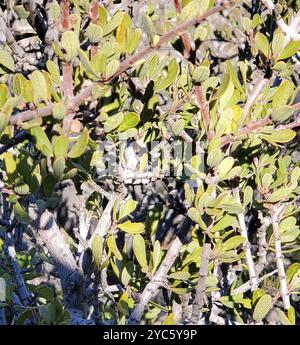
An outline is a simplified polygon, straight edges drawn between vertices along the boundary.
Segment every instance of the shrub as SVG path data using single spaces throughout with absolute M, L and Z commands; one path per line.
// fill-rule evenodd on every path
M 300 45 L 298 1 L 216 1 L 212 0 L 136 1 L 97 1 L 93 0 L 35 1 L 26 0 L 0 7 L 1 44 L 0 49 L 0 187 L 1 191 L 0 266 L 0 323 L 5 324 L 237 324 L 296 324 L 299 319 L 298 297 L 300 285 L 299 242 L 299 182 L 300 174 L 297 129 L 300 125 L 298 95 L 298 52 Z

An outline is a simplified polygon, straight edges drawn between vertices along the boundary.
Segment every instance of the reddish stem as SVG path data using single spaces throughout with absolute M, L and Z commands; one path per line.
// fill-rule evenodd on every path
M 67 0 L 62 0 L 60 5 L 61 7 L 61 24 L 63 31 L 68 30 L 69 28 L 69 1 Z
M 99 4 L 98 0 L 93 0 L 91 6 L 91 22 L 95 24 L 98 22 L 99 16 Z M 93 56 L 97 53 L 98 49 L 98 44 L 93 44 L 91 47 L 91 56 Z

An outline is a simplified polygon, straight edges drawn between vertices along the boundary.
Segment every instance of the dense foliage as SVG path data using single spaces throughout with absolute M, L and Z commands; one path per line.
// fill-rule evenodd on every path
M 294 324 L 300 321 L 299 294 L 300 289 L 299 222 L 300 173 L 298 135 L 300 123 L 298 99 L 300 32 L 300 1 L 251 0 L 245 1 L 183 0 L 105 1 L 89 0 L 0 1 L 0 324 Z

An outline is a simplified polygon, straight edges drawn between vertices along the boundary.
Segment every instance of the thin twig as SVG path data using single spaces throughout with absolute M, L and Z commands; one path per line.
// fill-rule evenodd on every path
M 280 292 L 283 303 L 285 309 L 288 310 L 290 306 L 290 302 L 289 293 L 286 277 L 284 265 L 284 257 L 282 253 L 281 246 L 279 227 L 280 217 L 281 214 L 284 209 L 285 205 L 280 206 L 276 205 L 270 209 L 271 222 L 273 229 L 273 236 L 274 234 L 276 260 L 278 272 L 280 283 Z
M 258 281 L 253 260 L 252 258 L 251 247 L 248 237 L 247 229 L 246 227 L 244 215 L 243 213 L 239 213 L 238 215 L 238 219 L 240 227 L 240 231 L 241 235 L 245 238 L 245 242 L 243 244 L 243 249 L 245 250 L 246 262 L 248 267 L 249 273 L 251 291 L 253 291 L 257 289 L 258 285 Z M 241 204 L 239 192 L 239 187 L 235 189 L 234 193 L 237 199 L 238 204 Z

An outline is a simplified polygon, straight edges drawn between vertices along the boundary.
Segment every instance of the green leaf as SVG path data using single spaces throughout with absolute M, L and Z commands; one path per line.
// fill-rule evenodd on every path
M 268 58 L 270 53 L 270 48 L 269 43 L 267 37 L 263 34 L 259 32 L 255 35 L 255 44 L 258 49 Z
M 243 207 L 245 208 L 250 204 L 252 203 L 253 199 L 253 193 L 254 193 L 252 188 L 248 185 L 245 189 L 243 195 Z
M 26 79 L 22 74 L 18 73 L 14 75 L 13 84 L 13 89 L 14 93 L 18 96 L 23 95 L 25 88 Z
M 30 77 L 32 83 L 33 91 L 34 102 L 37 106 L 41 100 L 47 100 L 48 96 L 47 84 L 43 74 L 39 71 L 37 70 L 33 72 Z
M 142 23 L 144 31 L 146 34 L 149 41 L 149 42 L 153 42 L 153 38 L 155 31 L 154 26 L 150 17 L 146 14 L 145 13 L 142 17 Z
M 133 54 L 137 47 L 141 39 L 143 31 L 141 29 L 137 29 L 130 32 L 129 30 L 128 46 L 127 49 L 129 54 Z
M 178 120 L 173 123 L 172 124 L 171 129 L 175 136 L 177 136 L 184 130 L 185 126 L 185 121 L 184 119 L 180 119 Z
M 237 204 L 223 204 L 222 207 L 224 210 L 230 212 L 228 213 L 239 214 L 243 214 L 245 212 L 243 207 L 241 205 Z
M 30 193 L 30 189 L 28 185 L 26 184 L 22 184 L 14 187 L 14 192 L 19 195 L 28 195 Z
M 79 49 L 78 51 L 80 62 L 81 60 L 82 65 L 88 73 L 92 74 L 97 80 L 99 77 L 96 72 L 93 68 L 93 67 L 86 55 L 86 53 L 81 49 Z
M 219 221 L 212 227 L 211 232 L 213 233 L 224 229 L 228 227 L 230 227 L 236 223 L 236 219 L 234 216 L 227 214 L 226 215 L 222 217 L 220 221 Z
M 47 157 L 52 157 L 53 155 L 52 145 L 51 144 L 45 132 L 41 127 L 37 126 L 30 129 L 31 136 L 32 135 L 35 139 L 36 143 L 36 148 L 40 151 Z
M 107 245 L 110 251 L 115 255 L 118 260 L 122 260 L 122 255 L 119 250 L 117 246 L 117 244 L 114 235 L 110 235 L 107 240 Z
M 124 114 L 121 112 L 117 114 L 109 117 L 108 118 L 104 123 L 104 131 L 107 132 L 107 133 L 112 131 L 120 126 L 124 119 Z
M 47 69 L 55 83 L 60 86 L 61 84 L 61 82 L 59 70 L 57 64 L 50 60 L 48 60 L 46 64 Z
M 219 99 L 220 103 L 220 109 L 224 109 L 227 106 L 231 99 L 234 93 L 234 86 L 232 82 L 230 81 L 227 86 L 226 89 Z M 231 116 L 232 111 L 230 108 L 230 112 L 226 113 L 224 111 L 221 117 L 220 116 L 220 121 L 226 121 L 224 115 L 226 114 L 228 118 L 228 122 L 230 123 L 230 120 L 232 116 L 232 114 Z M 224 133 L 222 132 L 218 135 L 220 136 Z M 226 129 L 226 126 L 225 127 Z M 217 133 L 217 130 L 216 131 Z
M 291 229 L 293 230 L 289 230 L 280 235 L 280 239 L 282 243 L 289 243 L 295 241 L 298 237 L 300 233 L 300 230 L 298 229 Z
M 285 39 L 284 35 L 280 32 L 277 32 L 274 36 L 272 42 L 272 51 L 275 57 L 276 59 L 282 51 L 284 47 Z
M 106 67 L 105 75 L 106 79 L 108 79 L 112 77 L 118 70 L 120 65 L 120 62 L 117 60 L 110 60 Z
M 54 177 L 58 180 L 60 180 L 63 175 L 65 168 L 66 168 L 65 159 L 64 157 L 58 157 L 54 160 L 53 165 L 53 171 Z
M 142 233 L 145 229 L 145 225 L 142 223 L 132 223 L 131 221 L 127 221 L 123 223 L 117 225 L 118 228 L 126 232 L 131 234 L 135 234 Z
M 281 188 L 275 191 L 267 198 L 267 202 L 277 202 L 285 199 L 290 196 L 291 192 L 291 190 L 287 188 Z
M 168 75 L 162 80 L 156 84 L 154 88 L 156 92 L 158 92 L 165 89 L 171 85 L 175 80 L 179 72 L 179 67 L 177 62 L 175 58 L 173 58 L 170 62 L 168 66 Z
M 295 310 L 293 306 L 289 306 L 291 307 L 288 310 L 288 318 L 291 325 L 295 325 L 296 323 L 296 321 Z
M 259 299 L 254 309 L 253 318 L 256 321 L 261 321 L 268 313 L 271 310 L 272 306 L 272 298 L 269 294 L 265 294 Z
M 93 258 L 94 260 L 96 265 L 100 268 L 102 260 L 103 246 L 103 240 L 101 236 L 97 234 L 96 234 L 93 239 L 91 246 Z
M 103 36 L 105 36 L 109 34 L 113 31 L 118 27 L 119 27 L 122 21 L 123 17 L 125 13 L 120 11 L 115 13 L 111 20 L 109 20 L 107 24 L 104 26 L 103 31 Z
M 100 26 L 93 23 L 90 23 L 85 33 L 87 38 L 89 39 L 91 43 L 99 43 L 101 40 L 103 35 L 103 31 L 101 27 Z
M 230 60 L 227 60 L 226 63 L 226 70 L 230 77 L 232 82 L 237 90 L 239 90 L 243 95 L 244 91 L 243 88 L 239 80 Z
M 278 310 L 280 318 L 281 324 L 284 325 L 291 325 L 291 324 L 288 318 L 283 311 L 279 310 Z
M 31 219 L 27 212 L 26 212 L 20 204 L 21 203 L 17 202 L 13 205 L 13 211 L 16 219 L 19 223 L 24 224 L 29 224 L 31 221 Z
M 55 138 L 53 142 L 53 148 L 54 154 L 56 157 L 60 157 L 60 156 L 64 157 L 67 155 L 68 145 L 68 139 L 66 136 L 62 135 L 60 136 Z
M 121 281 L 122 283 L 125 287 L 129 284 L 133 277 L 135 267 L 132 261 L 128 261 L 126 265 L 122 271 L 121 277 Z
M 192 78 L 194 82 L 199 83 L 203 82 L 207 79 L 209 78 L 210 73 L 210 69 L 206 66 L 199 66 L 195 68 L 192 74 Z
M 127 50 L 128 40 L 130 30 L 132 30 L 132 21 L 129 15 L 127 14 L 125 14 L 122 19 L 122 21 L 120 25 L 117 29 L 116 34 L 116 40 L 120 46 L 123 52 Z
M 119 215 L 118 219 L 120 220 L 125 217 L 131 213 L 135 210 L 138 203 L 138 202 L 132 199 L 130 199 L 125 202 L 125 203 L 120 206 Z
M 15 66 L 13 58 L 11 54 L 6 50 L 2 48 L 0 48 L 0 64 L 2 65 L 11 71 L 13 71 L 15 70 Z
M 273 110 L 272 114 L 271 115 L 272 119 L 277 122 L 283 122 L 290 118 L 293 115 L 294 111 L 293 107 L 292 106 L 284 105 L 282 106 L 280 106 Z
M 188 280 L 190 277 L 190 273 L 185 271 L 178 271 L 173 273 L 172 273 L 168 275 L 168 278 L 178 280 Z
M 0 107 L 2 107 L 6 102 L 9 96 L 9 92 L 8 87 L 4 84 L 0 84 Z
M 278 60 L 283 60 L 288 58 L 292 56 L 297 53 L 300 48 L 300 41 L 290 41 L 285 47 L 281 53 L 278 58 Z
M 106 57 L 104 53 L 100 51 L 99 51 L 92 57 L 91 64 L 93 71 L 98 74 L 103 73 L 105 72 L 106 68 Z
M 136 235 L 134 235 L 133 242 L 133 248 L 134 254 L 138 262 L 143 270 L 147 269 L 148 265 L 147 264 L 146 249 L 145 242 L 142 236 L 138 234 Z
M 191 220 L 195 222 L 196 223 L 200 222 L 199 221 L 200 215 L 200 213 L 196 208 L 192 207 L 188 210 L 187 214 Z
M 234 158 L 232 157 L 226 157 L 225 159 L 221 161 L 222 162 L 218 165 L 217 169 L 219 176 L 220 179 L 222 179 L 232 168 L 234 164 Z
M 214 100 L 218 99 L 225 93 L 228 88 L 231 81 L 230 75 L 226 73 L 224 76 L 220 85 L 218 88 L 217 92 L 213 95 L 212 99 Z
M 271 134 L 266 134 L 260 133 L 260 136 L 267 141 L 271 143 L 286 143 L 294 139 L 296 135 L 296 132 L 291 129 L 287 128 L 287 129 L 278 130 L 274 130 Z
M 242 20 L 242 25 L 243 29 L 247 32 L 249 32 L 252 27 L 252 23 L 251 19 L 247 17 L 243 17 Z
M 284 80 L 276 90 L 274 94 L 272 103 L 274 109 L 280 106 L 285 105 L 287 104 L 289 99 L 293 96 L 294 88 L 293 84 L 290 81 L 286 80 Z
M 118 129 L 119 132 L 123 132 L 126 131 L 131 128 L 135 128 L 140 121 L 140 120 L 139 116 L 135 113 L 134 112 L 130 112 L 130 113 L 125 114 L 123 119 Z
M 215 148 L 217 149 L 214 149 L 208 154 L 207 159 L 207 165 L 212 168 L 217 166 L 222 160 L 224 156 L 224 154 L 219 148 Z
M 58 23 L 60 19 L 61 16 L 60 11 L 60 7 L 57 1 L 54 1 L 50 3 L 49 8 L 49 13 L 51 17 L 54 21 L 54 22 Z
M 53 112 L 53 117 L 58 120 L 62 120 L 65 116 L 67 113 L 67 109 L 66 105 L 62 102 L 58 102 L 60 103 L 54 103 L 53 105 L 52 114 Z
M 89 139 L 89 133 L 87 129 L 85 128 L 84 128 L 79 138 L 69 152 L 68 155 L 69 158 L 77 158 L 81 156 L 85 151 L 87 147 Z
M 154 243 L 152 255 L 153 263 L 152 274 L 154 274 L 159 264 L 160 259 L 161 255 L 161 248 L 160 243 L 157 239 Z
M 223 251 L 227 251 L 238 248 L 238 247 L 246 241 L 245 237 L 238 235 L 236 236 L 234 236 L 225 241 L 222 245 L 222 249 Z
M 17 167 L 16 161 L 12 153 L 8 151 L 3 154 L 2 157 L 4 164 L 4 168 L 7 175 L 11 175 L 16 171 Z
M 62 35 L 61 42 L 62 46 L 65 50 L 66 51 L 65 58 L 67 62 L 69 62 L 74 58 L 77 56 L 78 50 L 80 47 L 80 45 L 78 37 L 73 31 L 65 31 Z

